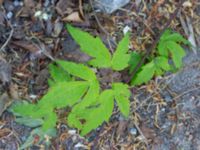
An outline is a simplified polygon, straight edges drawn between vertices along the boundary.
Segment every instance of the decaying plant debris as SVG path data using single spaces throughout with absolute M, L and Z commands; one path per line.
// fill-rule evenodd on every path
M 170 16 L 178 9 L 174 19 L 170 21 L 169 27 L 185 36 L 195 46 L 188 53 L 185 59 L 185 67 L 176 74 L 171 74 L 161 78 L 157 78 L 146 85 L 131 89 L 133 96 L 131 102 L 131 116 L 126 120 L 115 110 L 109 124 L 105 124 L 90 134 L 85 139 L 80 137 L 76 131 L 66 126 L 64 117 L 65 110 L 59 111 L 60 119 L 57 125 L 58 133 L 56 137 L 50 140 L 52 141 L 48 149 L 131 149 L 150 149 L 154 150 L 169 149 L 182 149 L 193 150 L 200 149 L 199 110 L 199 90 L 200 83 L 199 72 L 199 56 L 198 47 L 200 47 L 200 5 L 198 0 L 169 2 L 164 0 L 152 1 L 139 1 L 131 0 L 129 4 L 110 15 L 96 12 L 93 9 L 92 3 L 88 1 L 56 0 L 37 1 L 31 0 L 18 1 L 6 0 L 0 0 L 0 52 L 3 62 L 3 68 L 8 67 L 2 74 L 8 73 L 5 80 L 10 82 L 11 89 L 14 84 L 18 96 L 12 98 L 12 101 L 23 99 L 35 103 L 45 93 L 48 88 L 47 84 L 48 74 L 47 67 L 53 58 L 65 59 L 77 62 L 85 62 L 90 58 L 79 51 L 79 48 L 64 29 L 64 23 L 70 23 L 102 38 L 112 52 L 115 48 L 116 44 L 121 38 L 124 29 L 130 29 L 131 35 L 131 49 L 146 54 L 154 52 L 152 51 L 146 52 L 154 43 L 169 20 Z M 32 132 L 32 129 L 19 125 L 14 122 L 14 116 L 6 110 L 8 104 L 3 104 L 0 108 L 4 109 L 0 123 L 0 148 L 9 150 L 18 148 Z M 0 88 L 0 99 L 6 95 L 10 98 L 9 91 L 1 81 Z M 47 146 L 48 136 L 41 143 L 31 147 L 37 149 Z M 34 134 L 33 139 L 33 144 L 39 140 L 38 134 Z M 109 74 L 109 71 L 105 70 L 101 74 Z M 11 67 L 13 72 L 9 78 Z

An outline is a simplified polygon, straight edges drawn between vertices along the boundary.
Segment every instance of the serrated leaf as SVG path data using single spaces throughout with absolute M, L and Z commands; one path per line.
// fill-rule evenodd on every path
M 103 43 L 99 37 L 96 37 L 96 38 L 92 36 L 88 33 L 83 31 L 68 24 L 66 27 L 70 34 L 77 43 L 79 44 L 82 51 L 87 54 L 93 58 L 90 62 L 89 60 L 89 64 L 96 67 L 100 67 L 106 68 L 111 66 L 111 56 L 108 49 L 106 47 Z
M 142 57 L 139 53 L 135 52 L 133 52 L 132 51 L 131 56 L 129 63 L 130 66 L 129 73 L 132 73 L 133 71 L 140 61 Z
M 55 62 L 57 63 L 61 66 L 62 66 L 64 70 L 65 70 L 70 74 L 72 75 L 88 81 L 91 81 L 96 80 L 96 77 L 94 72 L 88 67 L 82 64 L 77 64 L 72 62 L 59 60 Z
M 159 42 L 158 47 L 159 54 L 163 56 L 168 57 L 168 42 L 181 43 L 188 45 L 191 45 L 189 41 L 184 38 L 183 36 L 178 33 L 174 33 L 170 30 L 169 29 L 165 31 L 161 37 Z
M 59 82 L 72 81 L 72 80 L 69 74 L 60 67 L 55 65 L 56 64 L 50 64 L 49 67 L 49 72 L 51 76 L 51 77 L 48 81 L 49 85 L 52 86 Z
M 137 76 L 133 78 L 131 82 L 132 85 L 138 85 L 148 82 L 153 76 L 155 72 L 156 68 L 156 67 L 153 61 L 145 65 L 141 68 L 141 72 L 140 70 L 136 75 Z
M 119 43 L 116 50 L 113 55 L 112 60 L 112 69 L 118 71 L 125 69 L 127 67 L 128 67 L 130 59 L 131 55 L 130 57 L 130 54 L 127 53 L 129 49 L 129 44 L 130 40 L 129 42 L 130 37 L 128 32 L 124 37 Z
M 87 107 L 93 104 L 97 101 L 97 99 L 99 96 L 100 86 L 98 81 L 97 80 L 95 81 L 90 83 L 90 86 L 85 96 L 84 96 L 82 101 L 73 107 L 73 111 L 79 112 L 78 111 L 79 109 Z
M 93 81 L 95 82 L 90 83 L 90 86 L 87 92 L 87 94 L 86 94 L 81 102 L 74 106 L 67 119 L 69 124 L 71 127 L 75 127 L 79 129 L 81 129 L 82 126 L 80 120 L 79 120 L 80 118 L 79 117 L 85 112 L 83 112 L 86 108 L 87 107 L 95 103 L 99 95 L 99 91 L 100 89 L 99 82 L 97 81 Z
M 24 125 L 32 128 L 37 127 L 43 124 L 44 123 L 43 119 L 35 119 L 28 117 L 19 117 L 21 118 L 16 118 L 15 121 L 20 124 L 23 124 Z
M 85 117 L 86 121 L 86 123 L 84 123 L 84 125 L 81 131 L 81 135 L 83 136 L 90 132 L 92 130 L 96 128 L 100 125 L 105 121 L 108 121 L 110 117 L 112 114 L 114 106 L 114 102 L 113 91 L 111 90 L 106 90 L 102 92 L 99 98 L 100 106 L 94 109 L 87 109 L 91 112 L 87 114 L 89 115 Z
M 167 29 L 163 34 L 161 37 L 161 41 L 173 41 L 177 43 L 178 41 L 178 43 L 182 43 L 188 45 L 190 45 L 190 42 L 184 38 L 181 34 L 175 32 L 174 34 L 170 29 Z
M 34 112 L 35 107 L 36 109 L 36 105 L 28 103 L 25 101 L 23 102 L 18 102 L 13 104 L 9 110 L 10 111 L 16 115 L 17 116 L 31 116 Z
M 170 41 L 169 41 L 165 44 L 167 44 L 167 47 L 172 55 L 172 59 L 176 67 L 176 68 L 180 68 L 182 65 L 182 60 L 183 58 L 186 54 L 182 47 L 178 44 L 174 42 Z
M 57 108 L 63 108 L 61 107 L 71 106 L 78 102 L 81 98 L 86 92 L 89 86 L 89 83 L 85 81 L 73 81 L 69 82 L 66 82 L 58 83 L 54 86 L 50 88 L 47 94 L 40 100 L 38 104 L 41 109 L 48 109 L 49 105 L 53 106 Z
M 182 43 L 188 45 L 191 43 L 183 37 L 183 36 L 178 33 L 173 33 L 169 35 L 164 38 L 163 40 L 168 41 L 173 41 L 177 43 L 178 41 L 178 43 Z
M 128 117 L 130 110 L 130 103 L 129 99 L 131 94 L 128 88 L 128 85 L 121 83 L 113 83 L 112 88 L 114 92 L 114 95 L 116 102 L 117 100 L 117 104 L 122 114 L 126 117 Z
M 160 68 L 166 71 L 167 71 L 171 70 L 171 66 L 169 65 L 168 60 L 167 58 L 162 56 L 159 56 L 155 58 L 155 61 L 154 61 L 158 69 L 159 68 Z

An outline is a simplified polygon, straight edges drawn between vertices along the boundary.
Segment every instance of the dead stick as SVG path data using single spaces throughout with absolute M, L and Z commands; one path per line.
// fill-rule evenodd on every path
M 182 5 L 184 1 L 185 0 L 181 0 L 178 5 L 178 7 L 170 17 L 168 21 L 162 30 L 159 35 L 149 48 L 147 49 L 146 53 L 141 60 L 137 65 L 131 74 L 128 80 L 127 81 L 128 84 L 131 80 L 133 76 L 134 77 L 138 70 L 142 65 L 146 59 L 150 54 L 156 47 L 158 42 L 159 42 L 161 36 L 171 23 L 172 21 L 173 20 L 174 20 L 178 13 L 178 12 Z

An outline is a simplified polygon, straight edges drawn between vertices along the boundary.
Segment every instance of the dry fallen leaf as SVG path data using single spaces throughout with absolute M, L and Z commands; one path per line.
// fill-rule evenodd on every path
M 62 21 L 71 22 L 83 22 L 83 19 L 80 17 L 79 12 L 74 12 L 72 13 L 66 17 L 62 19 Z
M 152 139 L 153 140 L 156 135 L 156 134 L 154 130 L 149 128 L 144 125 L 142 125 L 141 128 L 140 128 L 144 136 L 148 139 Z
M 4 129 L 0 129 L 0 138 L 2 138 L 8 136 L 12 131 L 8 128 L 2 128 Z
M 127 121 L 120 121 L 117 128 L 117 135 L 121 135 L 121 136 L 125 134 L 125 130 L 127 129 L 128 123 Z
M 25 50 L 29 51 L 33 53 L 37 53 L 39 50 L 39 48 L 35 45 L 29 42 L 25 41 L 12 41 L 11 44 L 15 46 L 19 47 Z

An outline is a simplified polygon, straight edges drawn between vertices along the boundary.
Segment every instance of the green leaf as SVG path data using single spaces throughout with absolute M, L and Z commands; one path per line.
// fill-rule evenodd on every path
M 166 44 L 166 42 L 164 41 L 159 41 L 158 48 L 157 46 L 158 50 L 158 51 L 161 56 L 168 57 L 168 50 Z
M 13 113 L 17 116 L 27 116 L 31 117 L 31 116 L 34 112 L 35 107 L 36 109 L 36 105 L 27 103 L 26 101 L 21 101 L 23 102 L 17 102 L 10 106 L 12 107 L 8 110 Z
M 54 65 L 53 63 L 49 65 L 49 72 L 51 76 L 51 77 L 48 81 L 49 85 L 52 86 L 56 84 L 58 82 L 72 81 L 72 80 L 69 74 L 60 67 L 55 65 L 55 63 Z
M 62 66 L 64 70 L 65 70 L 70 74 L 72 75 L 88 81 L 91 81 L 96 80 L 96 76 L 94 72 L 88 67 L 82 64 L 77 64 L 72 62 L 59 60 L 55 62 L 57 63 L 61 66 Z
M 28 117 L 19 117 L 21 118 L 16 118 L 15 121 L 20 124 L 23 124 L 24 125 L 32 128 L 37 127 L 43 124 L 44 123 L 43 119 L 35 119 Z
M 131 94 L 128 88 L 128 85 L 121 83 L 113 83 L 112 87 L 114 91 L 114 95 L 115 99 L 117 102 L 119 108 L 122 113 L 125 117 L 128 117 L 130 110 L 130 103 L 129 99 Z
M 145 65 L 141 68 L 141 72 L 140 70 L 136 75 L 137 76 L 133 78 L 131 82 L 132 85 L 139 85 L 145 83 L 147 83 L 153 76 L 155 72 L 156 68 L 156 67 L 153 61 L 151 61 L 151 62 Z
M 75 128 L 81 129 L 82 125 L 79 119 L 80 114 L 82 115 L 86 108 L 87 107 L 94 104 L 96 102 L 99 95 L 99 91 L 100 89 L 99 82 L 97 81 L 93 81 L 95 82 L 90 83 L 90 86 L 87 92 L 87 94 L 86 94 L 81 102 L 74 106 L 67 119 L 68 120 L 68 124 L 72 127 L 77 127 Z
M 73 27 L 72 26 L 68 24 L 66 27 L 69 32 L 75 41 L 79 44 L 82 51 L 87 54 L 93 58 L 90 62 L 89 60 L 89 64 L 95 67 L 104 68 L 110 67 L 111 65 L 111 56 L 108 49 L 106 47 L 103 43 L 99 37 L 96 37 L 96 38 L 92 36 L 86 32 L 80 30 L 80 29 Z
M 166 71 L 167 71 L 171 70 L 171 66 L 169 65 L 168 60 L 167 58 L 162 56 L 159 56 L 154 59 L 156 61 L 154 61 L 158 69 L 159 68 L 160 68 Z
M 115 52 L 112 58 L 112 66 L 113 70 L 119 71 L 125 69 L 127 67 L 128 67 L 130 59 L 131 55 L 130 57 L 130 54 L 127 54 L 127 53 L 129 49 L 129 44 L 130 40 L 129 42 L 130 37 L 128 32 L 124 37 L 119 43 Z
M 159 54 L 163 56 L 168 57 L 168 43 L 170 42 L 179 43 L 178 46 L 181 43 L 188 45 L 191 45 L 189 41 L 184 38 L 183 36 L 178 33 L 174 33 L 170 30 L 169 29 L 165 31 L 161 37 L 159 42 L 158 47 Z
M 100 87 L 99 83 L 96 79 L 96 81 L 90 83 L 90 86 L 88 90 L 86 95 L 84 97 L 82 101 L 75 106 L 73 107 L 73 111 L 78 111 L 79 108 L 82 108 L 87 107 L 95 103 L 96 102 L 99 95 Z
M 44 131 L 48 131 L 48 129 L 54 128 L 56 125 L 57 119 L 57 115 L 53 112 L 49 113 L 44 117 L 44 119 L 45 120 L 42 126 L 42 130 Z
M 165 44 L 167 44 L 167 47 L 172 55 L 172 59 L 174 63 L 176 68 L 180 68 L 182 65 L 182 60 L 183 58 L 186 54 L 182 47 L 178 44 L 174 42 L 170 41 L 169 41 Z
M 56 85 L 49 89 L 48 93 L 40 100 L 38 104 L 41 110 L 42 109 L 48 109 L 52 106 L 55 107 L 60 108 L 68 106 L 71 106 L 78 102 L 81 98 L 86 92 L 89 86 L 89 83 L 85 81 L 70 81 L 72 82 L 67 82 L 57 83 Z
M 167 29 L 161 37 L 161 40 L 164 41 L 173 41 L 177 43 L 182 43 L 188 45 L 190 45 L 190 42 L 184 38 L 181 34 L 175 32 L 174 34 L 171 30 L 168 29 L 168 31 Z
M 114 102 L 113 91 L 111 90 L 106 90 L 102 92 L 99 98 L 99 100 L 100 106 L 94 109 L 88 109 L 89 113 L 86 114 L 89 114 L 83 118 L 86 120 L 86 121 L 81 131 L 81 135 L 83 136 L 90 132 L 91 130 L 95 129 L 105 121 L 108 121 L 110 117 L 112 114 L 114 106 Z M 86 111 L 87 112 L 87 108 Z
M 139 53 L 135 52 L 133 52 L 132 51 L 131 56 L 129 63 L 130 66 L 129 73 L 132 73 L 135 68 L 138 64 L 142 58 L 142 57 Z

